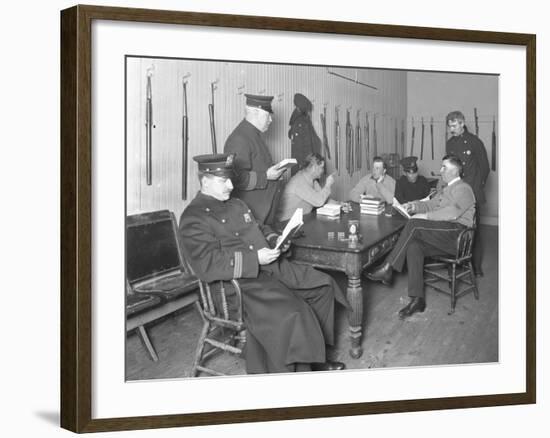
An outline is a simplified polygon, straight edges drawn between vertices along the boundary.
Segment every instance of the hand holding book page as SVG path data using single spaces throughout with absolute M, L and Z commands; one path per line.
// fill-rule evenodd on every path
M 288 222 L 284 229 L 282 234 L 279 238 L 277 244 L 274 249 L 278 249 L 285 245 L 303 225 L 303 208 L 297 208 L 293 215 Z
M 407 204 L 401 204 L 394 196 L 392 206 L 403 216 L 408 219 L 412 218 L 411 217 L 407 208 Z

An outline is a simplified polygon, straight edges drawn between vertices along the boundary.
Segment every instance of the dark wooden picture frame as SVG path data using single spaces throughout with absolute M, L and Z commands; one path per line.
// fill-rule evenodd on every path
M 535 144 L 536 134 L 536 70 L 535 65 L 536 35 L 524 34 L 323 21 L 280 18 L 87 6 L 76 6 L 61 12 L 61 427 L 77 432 L 87 432 L 281 420 L 476 407 L 535 403 L 536 398 L 536 168 Z M 92 159 L 91 152 L 92 130 L 92 92 L 91 87 L 92 65 L 92 24 L 93 20 L 106 20 L 272 30 L 396 38 L 499 44 L 522 46 L 526 48 L 526 202 L 526 352 L 526 392 L 515 393 L 328 405 L 135 417 L 92 419 Z

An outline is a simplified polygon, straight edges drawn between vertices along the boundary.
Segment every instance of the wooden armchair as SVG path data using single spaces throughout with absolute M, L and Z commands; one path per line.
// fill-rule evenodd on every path
M 243 320 L 242 301 L 242 294 L 240 286 L 236 279 L 227 282 L 217 281 L 209 284 L 203 281 L 199 282 L 200 294 L 200 311 L 203 322 L 203 327 L 198 341 L 191 375 L 195 377 L 201 372 L 211 375 L 222 376 L 227 375 L 205 365 L 208 358 L 218 352 L 226 352 L 241 355 L 246 341 L 246 334 Z
M 455 255 L 440 255 L 431 257 L 432 261 L 424 265 L 424 284 L 439 292 L 450 295 L 451 305 L 451 309 L 449 315 L 454 313 L 457 299 L 466 294 L 473 291 L 476 300 L 480 299 L 477 287 L 473 268 L 471 260 L 472 256 L 472 250 L 475 233 L 475 228 L 467 228 L 462 231 L 457 238 L 457 249 Z M 442 288 L 442 282 L 447 283 L 447 288 Z

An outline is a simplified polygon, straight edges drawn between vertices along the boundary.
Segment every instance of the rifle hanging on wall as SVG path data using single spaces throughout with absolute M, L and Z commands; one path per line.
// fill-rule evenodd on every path
M 497 138 L 496 127 L 495 116 L 493 116 L 493 132 L 491 135 L 491 170 L 496 173 L 497 167 Z
M 335 167 L 338 172 L 338 175 L 340 175 L 339 161 L 340 147 L 340 132 L 339 115 L 338 106 L 335 106 L 335 112 L 334 133 L 335 139 L 334 146 L 335 150 L 334 151 L 334 159 Z
M 398 126 L 397 116 L 394 121 L 394 137 L 395 153 L 398 154 L 399 154 L 398 145 Z
M 376 112 L 373 116 L 373 157 L 374 157 L 378 156 L 377 141 L 377 137 L 376 120 Z
M 214 109 L 214 95 L 216 87 L 216 81 L 211 83 L 211 102 L 208 106 L 210 125 L 211 138 L 212 148 L 212 153 L 215 154 L 217 153 L 216 134 L 215 130 Z
M 152 185 L 152 140 L 153 118 L 152 91 L 152 87 L 151 80 L 152 72 L 148 69 L 147 75 L 146 98 L 146 185 Z
M 430 129 L 431 147 L 431 159 L 434 160 L 434 142 L 433 117 L 431 117 L 430 122 Z
M 361 137 L 360 114 L 360 110 L 357 110 L 355 133 L 356 131 L 355 145 L 356 155 L 355 153 L 356 165 L 356 169 L 359 170 L 362 168 L 362 146 Z
M 410 156 L 413 156 L 414 147 L 415 135 L 415 131 L 414 118 L 412 118 L 412 124 L 411 139 Z
M 352 156 L 351 158 L 352 150 L 352 138 L 353 134 L 350 121 L 350 112 L 348 108 L 346 112 L 345 139 L 346 137 L 346 170 L 350 176 L 352 172 L 351 165 Z
M 365 136 L 366 150 L 366 156 L 367 170 L 370 171 L 370 129 L 368 113 L 369 112 L 365 111 L 366 118 L 365 123 L 365 128 L 364 126 L 365 133 L 364 138 Z
M 187 173 L 188 151 L 188 139 L 189 141 L 188 132 L 189 128 L 188 119 L 187 96 L 187 82 L 184 77 L 183 82 L 183 105 L 182 128 L 182 195 L 182 200 L 187 200 Z
M 405 153 L 405 121 L 403 118 L 401 121 L 401 157 L 404 157 Z
M 424 137 L 425 129 L 424 120 L 422 116 L 421 121 L 421 145 L 420 158 L 422 161 L 423 157 L 424 143 Z
M 331 159 L 330 147 L 329 146 L 327 134 L 326 121 L 326 113 L 327 109 L 325 105 L 322 113 L 320 113 L 320 117 L 322 129 L 323 141 L 323 148 L 325 156 L 329 159 Z

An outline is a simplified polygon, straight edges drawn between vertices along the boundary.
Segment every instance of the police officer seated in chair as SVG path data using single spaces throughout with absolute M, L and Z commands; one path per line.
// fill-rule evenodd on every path
M 219 154 L 193 157 L 199 167 L 200 191 L 181 215 L 179 230 L 183 250 L 197 276 L 208 283 L 225 280 L 238 279 L 243 294 L 243 312 L 247 333 L 245 356 L 247 373 L 268 373 L 277 372 L 342 370 L 346 366 L 340 362 L 328 361 L 326 357 L 326 345 L 334 344 L 334 309 L 336 300 L 350 308 L 341 290 L 331 277 L 310 267 L 293 263 L 280 255 L 289 248 L 289 244 L 278 250 L 274 248 L 281 238 L 269 226 L 258 223 L 248 206 L 240 199 L 230 197 L 233 187 L 231 179 L 233 175 L 233 155 Z
M 408 269 L 408 294 L 411 301 L 398 313 L 401 319 L 407 318 L 417 312 L 423 312 L 426 308 L 423 276 L 424 258 L 435 255 L 446 254 L 455 254 L 457 239 L 461 231 L 472 226 L 475 214 L 475 197 L 470 185 L 461 180 L 462 162 L 456 156 L 448 155 L 443 158 L 441 170 L 441 176 L 444 184 L 431 200 L 425 201 L 415 201 L 404 205 L 409 214 L 415 214 L 407 223 L 402 231 L 396 244 L 381 266 L 366 274 L 368 279 L 381 282 L 387 285 L 391 284 L 394 269 L 401 272 L 406 259 Z
M 423 176 L 418 174 L 417 157 L 413 156 L 405 157 L 400 161 L 403 169 L 403 175 L 397 180 L 395 188 L 395 198 L 402 204 L 416 200 L 420 200 L 426 197 L 430 194 L 430 186 L 428 180 Z

